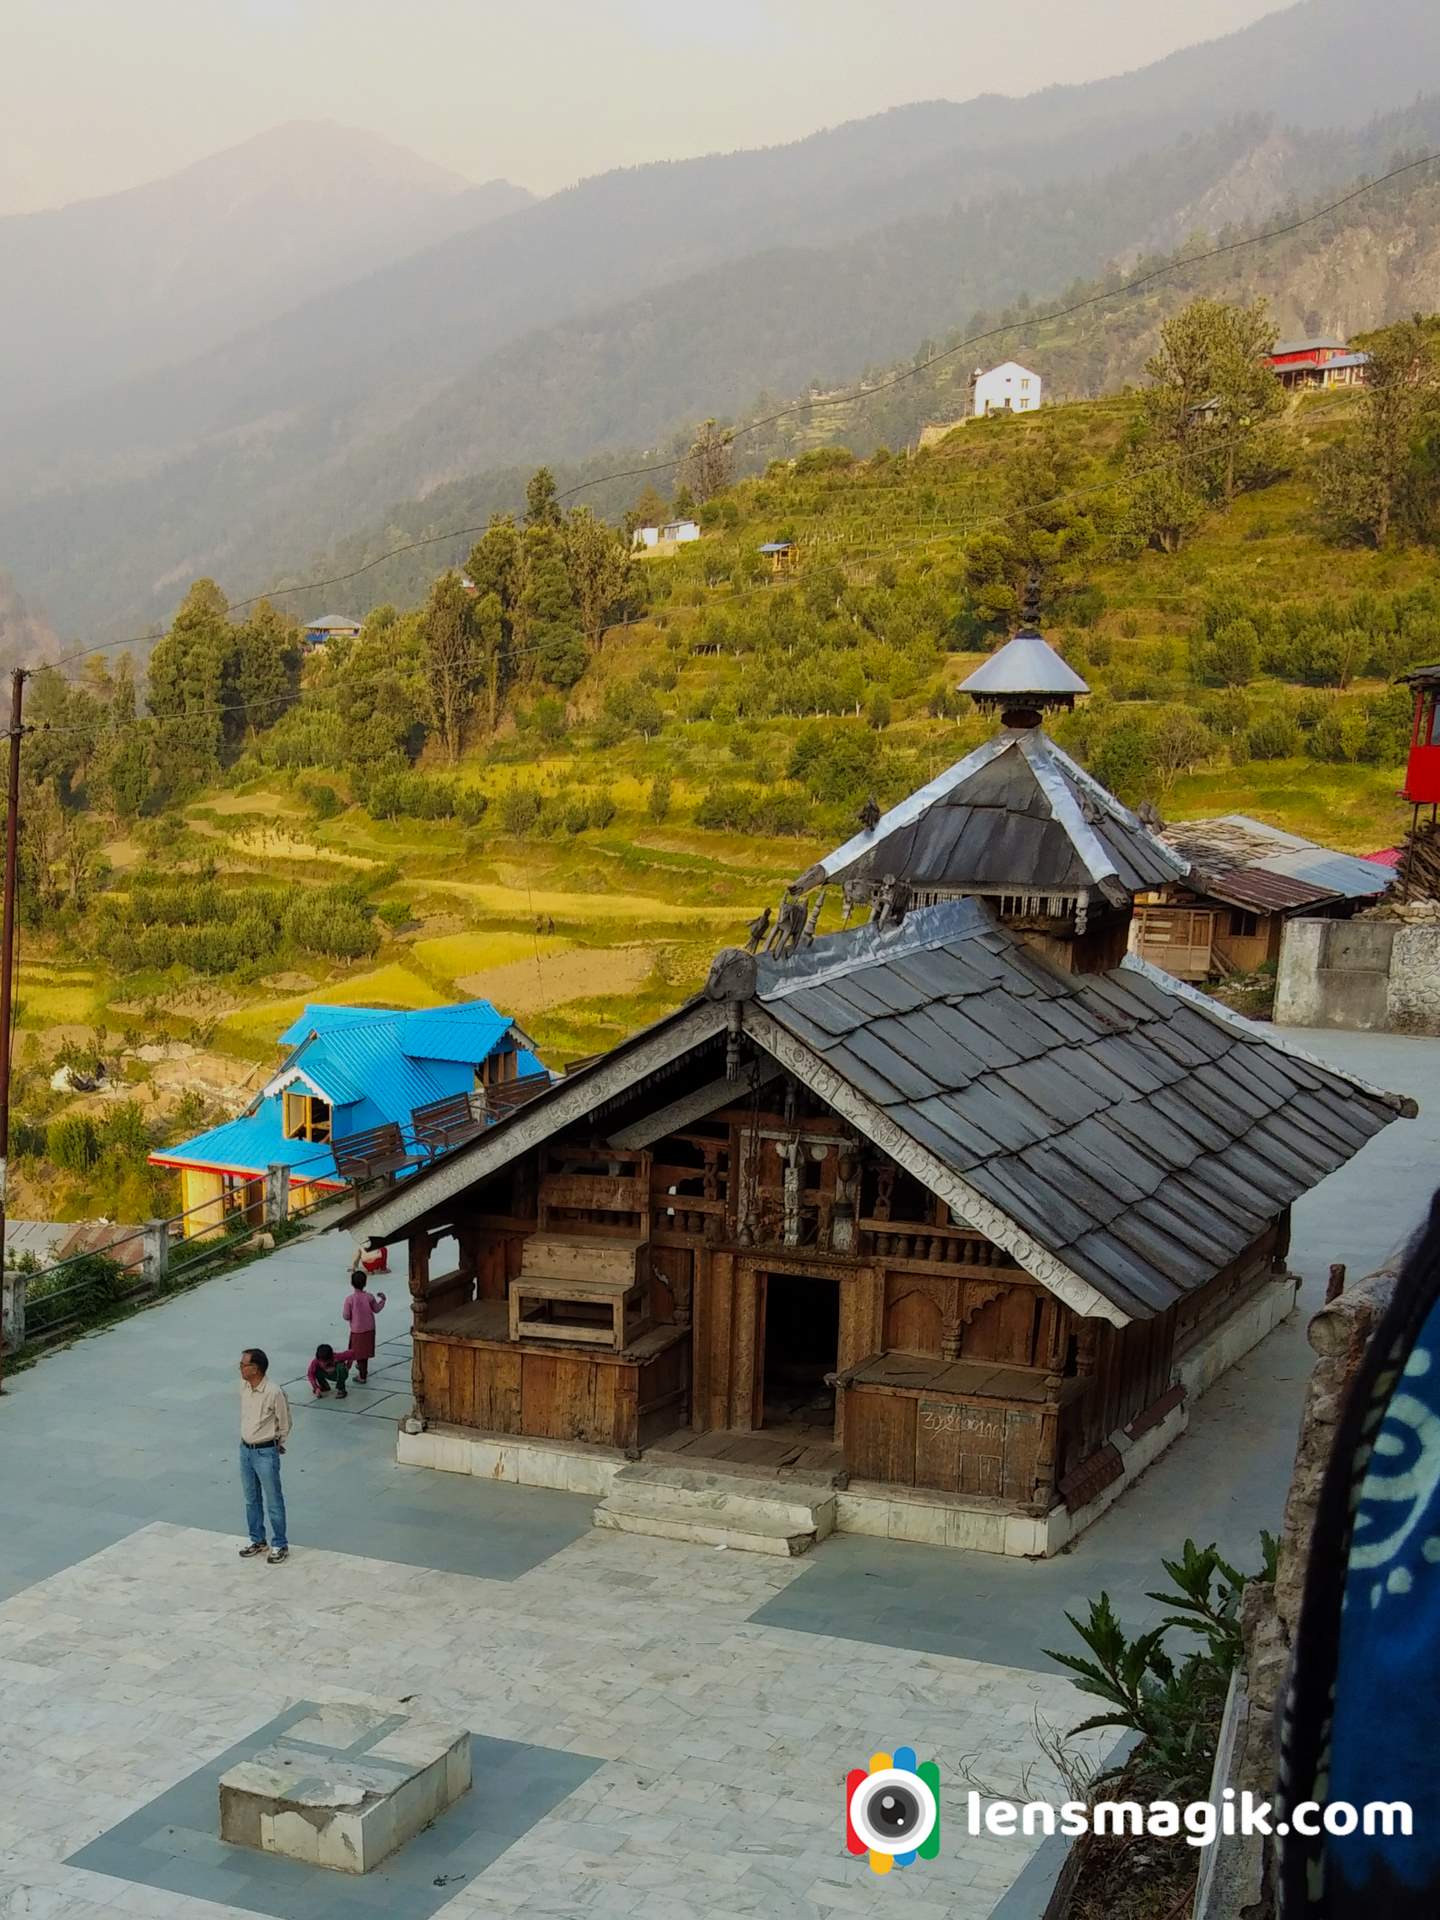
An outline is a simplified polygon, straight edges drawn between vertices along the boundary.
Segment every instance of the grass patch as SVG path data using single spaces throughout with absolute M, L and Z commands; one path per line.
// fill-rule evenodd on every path
M 429 978 L 452 986 L 466 976 L 516 963 L 533 962 L 538 952 L 541 956 L 567 951 L 572 943 L 560 937 L 515 931 L 495 930 L 466 932 L 420 940 L 409 950 L 415 964 Z
M 24 1026 L 46 1026 L 90 1021 L 96 1015 L 98 996 L 93 980 L 88 984 L 50 984 L 22 977 L 18 993 L 19 1023 Z
M 1401 774 L 1395 770 L 1294 759 L 1270 762 L 1250 762 L 1240 767 L 1180 776 L 1162 810 L 1169 819 L 1201 818 L 1239 812 L 1258 817 L 1271 824 L 1341 850 L 1362 854 L 1397 843 L 1409 825 L 1409 810 L 1395 797 Z

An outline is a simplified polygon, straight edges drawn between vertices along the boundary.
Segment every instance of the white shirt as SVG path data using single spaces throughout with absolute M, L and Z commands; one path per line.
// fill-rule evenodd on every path
M 291 1416 L 285 1392 L 266 1376 L 254 1385 L 242 1378 L 240 1384 L 241 1440 L 250 1444 L 271 1440 L 285 1441 L 291 1431 Z

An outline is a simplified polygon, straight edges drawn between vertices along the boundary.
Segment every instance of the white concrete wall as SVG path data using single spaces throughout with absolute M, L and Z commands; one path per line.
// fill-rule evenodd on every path
M 1277 1025 L 1340 1028 L 1355 1031 L 1391 1031 L 1440 1036 L 1440 925 L 1407 926 L 1393 921 L 1298 919 L 1287 922 L 1281 945 L 1274 1016 Z
M 989 411 L 1004 411 L 1007 405 L 1016 412 L 1036 410 L 1041 404 L 1042 384 L 1039 376 L 1014 361 L 1008 361 L 980 375 L 974 387 L 974 411 L 977 416 L 983 416 Z

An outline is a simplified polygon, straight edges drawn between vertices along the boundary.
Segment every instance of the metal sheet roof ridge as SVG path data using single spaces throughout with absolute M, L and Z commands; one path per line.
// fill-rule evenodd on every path
M 1035 728 L 1020 737 L 1019 747 L 1051 809 L 1052 818 L 1065 831 L 1091 878 L 1098 884 L 1108 879 L 1119 881 L 1118 868 L 1084 814 L 1063 770 L 1055 763 L 1048 750 L 1052 744 L 1041 729 Z
M 1413 1097 L 1375 1086 L 1356 1075 L 1278 1036 L 1258 1023 L 1200 992 L 1197 988 L 1170 975 L 1134 953 L 1123 956 L 1118 968 L 1140 974 L 1162 991 L 1194 1007 L 1201 1014 L 1250 1041 L 1303 1062 L 1330 1077 L 1344 1081 L 1368 1097 L 1392 1109 L 1398 1117 L 1413 1118 L 1418 1115 L 1418 1104 Z
M 1148 828 L 1139 816 L 1076 761 L 1047 733 L 1044 737 L 1050 755 L 1062 773 L 1105 810 L 1112 819 L 1142 840 L 1162 865 L 1175 869 L 1177 879 L 1188 873 L 1190 864 L 1187 859 Z
M 1014 744 L 1017 736 L 1009 729 L 986 741 L 883 814 L 873 829 L 863 830 L 811 867 L 794 883 L 797 890 L 808 891 L 825 880 L 829 880 L 895 832 L 914 824 L 927 810 Z
M 1028 693 L 1085 695 L 1092 689 L 1035 628 L 1024 626 L 959 683 L 956 691 L 991 697 Z
M 822 985 L 858 971 L 976 935 L 1001 931 L 989 908 L 979 899 L 964 897 L 910 910 L 897 928 L 878 929 L 872 921 L 852 931 L 835 934 L 786 961 L 760 961 L 757 967 L 757 997 L 762 1003 L 783 998 L 809 987 Z

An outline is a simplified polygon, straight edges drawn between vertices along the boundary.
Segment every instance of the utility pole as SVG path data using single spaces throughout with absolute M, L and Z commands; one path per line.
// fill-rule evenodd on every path
M 16 900 L 18 879 L 18 842 L 23 691 L 27 672 L 18 666 L 12 671 L 8 766 L 6 831 L 3 892 L 3 920 L 0 924 L 0 1280 L 5 1272 L 5 1233 L 8 1202 L 8 1174 Z M 0 1393 L 3 1393 L 3 1335 L 0 1335 Z

